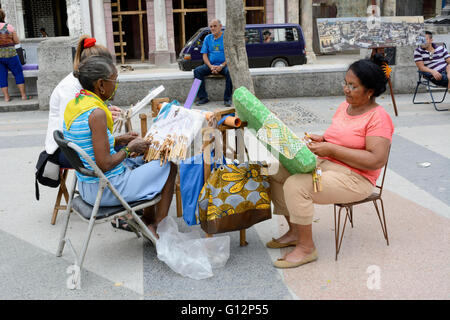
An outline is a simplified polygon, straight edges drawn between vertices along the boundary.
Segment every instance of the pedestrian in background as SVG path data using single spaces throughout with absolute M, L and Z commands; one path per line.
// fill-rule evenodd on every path
M 25 88 L 25 81 L 23 73 L 23 69 L 16 51 L 15 46 L 20 43 L 16 32 L 13 26 L 5 22 L 6 15 L 2 9 L 0 9 L 0 86 L 6 102 L 10 102 L 11 98 L 8 91 L 8 71 L 11 71 L 14 76 L 23 101 L 28 99 Z

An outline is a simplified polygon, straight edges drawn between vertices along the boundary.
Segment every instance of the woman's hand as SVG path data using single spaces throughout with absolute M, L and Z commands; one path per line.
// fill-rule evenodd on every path
M 113 120 L 115 120 L 119 118 L 121 114 L 122 110 L 122 109 L 116 106 L 112 106 L 112 105 L 107 108 L 111 111 Z
M 311 152 L 318 156 L 323 157 L 331 157 L 332 155 L 333 147 L 334 145 L 328 142 L 317 142 L 313 141 L 307 145 Z M 311 138 L 313 139 L 312 135 Z
M 129 132 L 122 135 L 115 137 L 115 145 L 118 146 L 124 146 L 126 145 L 133 140 L 138 137 L 138 133 L 134 132 Z
M 131 152 L 135 152 L 139 154 L 142 154 L 146 152 L 150 144 L 150 142 L 143 139 L 139 137 L 136 138 L 129 142 L 127 146 L 130 151 Z
M 314 142 L 324 142 L 325 140 L 322 135 L 313 134 L 309 134 L 309 138 Z

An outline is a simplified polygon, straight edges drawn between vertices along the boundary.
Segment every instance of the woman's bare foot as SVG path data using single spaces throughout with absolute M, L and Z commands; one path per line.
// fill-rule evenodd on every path
M 5 96 L 4 99 L 5 102 L 7 102 L 11 101 L 11 97 L 9 96 Z

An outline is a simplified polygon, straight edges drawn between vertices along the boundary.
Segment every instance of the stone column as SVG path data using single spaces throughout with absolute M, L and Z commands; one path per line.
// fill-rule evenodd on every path
M 92 13 L 93 21 L 96 21 L 93 25 L 93 36 L 97 39 L 96 43 L 100 44 L 106 47 L 107 45 L 106 27 L 105 20 L 104 9 L 104 5 L 103 0 L 92 0 L 91 4 L 92 8 Z
M 274 0 L 274 23 L 285 23 L 285 4 L 284 0 Z
M 395 16 L 396 14 L 396 0 L 384 0 L 383 2 L 383 6 L 381 11 L 381 15 L 384 16 Z
M 436 16 L 441 15 L 442 9 L 442 0 L 436 0 Z
M 86 34 L 90 35 L 92 34 L 90 18 L 89 0 L 66 0 L 68 18 L 67 23 L 69 31 L 69 35 L 72 37 L 78 37 L 81 35 Z
M 313 21 L 312 4 L 312 0 L 301 0 L 301 24 L 303 32 L 305 39 L 306 51 L 307 63 L 313 63 L 317 60 L 313 49 Z
M 41 41 L 37 49 L 38 61 L 39 67 L 37 84 L 39 107 L 42 110 L 48 110 L 50 97 L 53 90 L 59 82 L 71 72 L 73 71 L 72 48 L 77 46 L 78 38 L 76 37 L 50 37 L 43 41 Z
M 105 25 L 106 41 L 106 45 L 112 56 L 114 61 L 116 61 L 115 48 L 114 44 L 113 25 L 112 20 L 111 1 L 109 0 L 105 0 L 104 2 L 103 0 L 104 13 Z
M 215 3 L 215 18 L 219 19 L 224 27 L 226 24 L 226 4 L 225 0 L 216 0 Z M 209 24 L 209 21 L 208 22 Z
M 287 22 L 299 24 L 299 0 L 288 0 L 287 4 L 288 8 L 287 12 L 288 12 Z
M 371 1 L 365 1 L 345 0 L 338 0 L 340 1 L 336 1 L 337 9 L 337 17 L 366 17 L 367 8 L 371 3 Z
M 153 27 L 154 36 L 149 35 L 149 39 L 154 39 L 154 43 L 150 50 L 149 58 L 150 62 L 158 66 L 167 65 L 171 64 L 170 57 L 168 41 L 167 30 L 166 4 L 164 0 L 155 0 L 148 2 L 153 2 L 153 20 L 154 30 Z M 149 7 L 146 8 L 149 10 Z

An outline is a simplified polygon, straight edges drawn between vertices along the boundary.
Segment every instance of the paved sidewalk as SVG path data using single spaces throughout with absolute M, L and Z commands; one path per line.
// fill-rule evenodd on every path
M 396 95 L 399 117 L 394 116 L 390 96 L 384 95 L 377 100 L 391 115 L 396 127 L 385 185 L 384 201 L 390 245 L 386 246 L 375 210 L 370 204 L 355 208 L 353 229 L 347 225 L 338 262 L 334 258 L 333 206 L 318 206 L 313 227 L 314 238 L 319 254 L 319 261 L 294 269 L 281 271 L 272 267 L 272 262 L 283 255 L 283 250 L 266 249 L 264 243 L 286 231 L 286 223 L 278 215 L 247 230 L 248 247 L 239 247 L 239 232 L 229 233 L 231 240 L 230 257 L 225 267 L 215 271 L 214 277 L 198 281 L 185 278 L 175 273 L 164 263 L 157 259 L 155 249 L 131 233 L 115 230 L 108 224 L 101 224 L 95 227 L 87 254 L 82 279 L 82 290 L 66 290 L 66 269 L 74 260 L 68 247 L 60 259 L 55 256 L 64 213 L 60 213 L 55 226 L 49 225 L 57 190 L 40 186 L 41 198 L 39 202 L 34 199 L 34 168 L 39 152 L 43 149 L 48 113 L 43 111 L 30 111 L 2 113 L 0 119 L 0 180 L 0 299 L 235 299 L 239 300 L 258 299 L 450 299 L 450 159 L 450 112 L 436 112 L 431 105 L 412 105 L 412 95 Z M 330 97 L 263 100 L 265 104 L 300 136 L 304 132 L 321 133 L 326 129 L 337 106 L 345 97 Z M 79 251 L 87 225 L 74 216 L 69 231 L 75 246 Z M 181 219 L 177 219 L 180 228 L 185 231 L 190 230 Z M 210 109 L 223 106 L 217 103 L 210 103 L 203 108 Z M 176 212 L 173 204 L 169 214 L 175 218 Z M 256 142 L 253 138 L 250 149 L 254 150 Z M 431 163 L 428 167 L 421 166 L 425 162 Z

